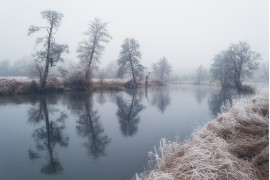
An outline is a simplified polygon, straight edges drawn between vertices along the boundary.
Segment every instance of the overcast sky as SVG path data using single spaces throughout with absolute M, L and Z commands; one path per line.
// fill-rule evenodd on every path
M 246 41 L 250 44 L 252 49 L 261 53 L 264 60 L 267 60 L 269 55 L 269 20 L 268 13 L 269 9 L 268 0 L 0 0 L 0 20 L 1 24 L 0 33 L 0 60 L 7 59 L 12 60 L 16 60 L 25 56 L 29 56 L 33 51 L 35 40 L 35 36 L 27 37 L 27 30 L 30 25 L 41 25 L 47 23 L 41 19 L 40 11 L 49 9 L 58 11 L 64 14 L 64 18 L 56 36 L 56 42 L 68 44 L 70 49 L 70 53 L 67 57 L 67 61 L 78 61 L 76 51 L 77 45 L 83 38 L 82 33 L 86 31 L 88 22 L 98 16 L 103 21 L 108 23 L 108 30 L 113 38 L 109 44 L 107 44 L 101 60 L 101 66 L 105 66 L 111 62 L 117 60 L 119 53 L 121 44 L 125 38 L 134 38 L 140 42 L 142 54 L 142 64 L 148 67 L 154 62 L 165 56 L 173 66 L 174 72 L 179 74 L 190 71 L 196 68 L 201 64 L 207 67 L 211 64 L 214 55 L 225 49 L 232 43 L 236 43 L 239 41 Z

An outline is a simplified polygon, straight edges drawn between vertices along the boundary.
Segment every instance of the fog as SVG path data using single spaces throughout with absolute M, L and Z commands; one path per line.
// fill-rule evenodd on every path
M 75 1 L 67 0 L 25 0 L 21 1 L 17 0 L 0 0 L 0 20 L 1 24 L 0 33 L 0 61 L 6 59 L 13 62 L 26 56 L 30 56 L 34 52 L 35 40 L 35 36 L 27 37 L 27 31 L 30 25 L 40 25 L 45 24 L 40 15 L 41 11 L 49 9 L 58 11 L 64 14 L 64 18 L 56 35 L 57 42 L 69 45 L 70 54 L 65 56 L 66 62 L 78 62 L 76 50 L 79 42 L 83 39 L 83 34 L 87 29 L 89 21 L 97 17 L 103 21 L 108 23 L 108 31 L 113 39 L 107 44 L 101 60 L 101 67 L 105 67 L 110 63 L 118 59 L 121 44 L 126 37 L 135 38 L 141 44 L 142 58 L 141 63 L 150 69 L 152 63 L 157 61 L 165 55 L 172 67 L 174 75 L 179 75 L 196 70 L 199 65 L 203 65 L 207 68 L 211 64 L 215 54 L 226 48 L 232 43 L 236 43 L 239 41 L 247 41 L 250 45 L 252 50 L 256 51 L 262 54 L 262 61 L 267 60 L 269 55 L 269 18 L 268 13 L 269 9 L 268 0 L 219 0 L 171 0 L 167 1 L 155 0 L 117 0 L 111 1 L 107 0 L 79 0 Z

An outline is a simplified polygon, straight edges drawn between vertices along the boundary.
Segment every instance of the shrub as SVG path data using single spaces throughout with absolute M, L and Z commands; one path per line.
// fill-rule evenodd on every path
M 64 89 L 64 87 L 61 81 L 54 77 L 55 78 L 49 78 L 47 84 L 47 92 L 56 92 L 63 91 Z
M 86 90 L 88 89 L 87 84 L 88 84 L 87 80 L 86 80 L 83 72 L 81 71 L 76 71 L 70 75 L 65 79 L 64 83 L 65 87 L 71 88 L 73 90 Z

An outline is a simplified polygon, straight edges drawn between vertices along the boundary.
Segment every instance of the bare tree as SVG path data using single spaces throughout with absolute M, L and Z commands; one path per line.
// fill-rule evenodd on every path
M 196 73 L 196 83 L 200 84 L 201 82 L 202 81 L 206 79 L 207 77 L 207 70 L 201 65 L 200 65 L 197 70 Z
M 105 74 L 104 70 L 100 70 L 98 73 L 98 77 L 100 81 L 101 84 L 103 84 L 103 80 L 104 80 L 106 75 Z
M 61 67 L 56 64 L 59 62 L 63 62 L 64 59 L 60 56 L 64 53 L 68 53 L 68 45 L 58 44 L 55 41 L 54 35 L 55 35 L 60 25 L 63 16 L 64 15 L 60 13 L 55 11 L 49 10 L 45 10 L 47 11 L 42 11 L 41 14 L 42 18 L 46 20 L 47 21 L 47 25 L 43 26 L 33 26 L 32 24 L 28 30 L 28 35 L 32 35 L 31 34 L 41 30 L 45 30 L 46 35 L 41 37 L 38 37 L 36 41 L 36 45 L 43 43 L 41 49 L 36 52 L 34 56 L 34 60 L 39 63 L 45 61 L 45 65 L 43 75 L 41 81 L 40 87 L 41 92 L 45 92 L 46 91 L 46 87 L 49 70 L 50 65 L 52 68 L 53 66 L 57 67 L 59 71 L 63 74 L 66 74 L 66 71 Z
M 1 61 L 0 62 L 0 76 L 9 76 L 10 74 L 10 61 L 8 60 L 3 60 Z
M 90 74 L 91 68 L 96 68 L 98 63 L 99 63 L 100 58 L 105 47 L 104 44 L 109 42 L 111 38 L 107 30 L 107 23 L 103 23 L 100 19 L 96 18 L 91 23 L 90 21 L 89 28 L 85 33 L 86 39 L 80 42 L 77 51 L 79 55 L 78 56 L 82 64 L 85 68 L 85 77 L 89 84 L 90 77 Z
M 242 81 L 247 77 L 251 78 L 254 72 L 254 71 L 258 69 L 258 64 L 257 60 L 261 57 L 259 53 L 255 53 L 257 52 L 251 50 L 250 47 L 247 42 L 240 42 L 237 44 L 233 44 L 225 51 L 223 51 L 214 58 L 214 62 L 211 66 L 210 72 L 215 80 L 217 80 L 221 83 L 222 87 L 235 86 L 239 92 L 242 88 Z
M 41 85 L 42 81 L 44 69 L 43 66 L 42 67 L 39 63 L 33 62 L 33 63 L 29 65 L 28 72 L 28 76 L 31 78 L 35 78 L 39 79 L 39 82 Z
M 167 57 L 162 57 L 164 58 L 161 58 L 158 62 L 153 64 L 152 67 L 153 70 L 156 76 L 158 76 L 162 83 L 164 83 L 164 81 L 170 74 L 172 70 L 172 68 L 170 64 L 169 64 L 167 59 L 165 58 Z
M 261 55 L 251 50 L 249 44 L 246 42 L 240 42 L 237 44 L 232 44 L 227 51 L 227 55 L 228 61 L 232 66 L 232 70 L 234 83 L 237 89 L 241 91 L 242 85 L 242 81 L 247 77 L 251 78 L 253 74 L 254 71 L 258 69 L 259 62 L 258 64 L 257 60 L 261 58 Z
M 143 65 L 140 64 L 141 54 L 140 50 L 139 49 L 140 46 L 138 42 L 134 39 L 125 38 L 124 42 L 121 47 L 122 47 L 122 49 L 120 53 L 119 58 L 117 62 L 118 63 L 118 67 L 117 76 L 121 78 L 126 74 L 129 73 L 131 73 L 132 77 L 132 83 L 131 88 L 135 88 L 137 87 L 137 83 L 136 78 L 142 78 L 144 69 L 145 69 Z

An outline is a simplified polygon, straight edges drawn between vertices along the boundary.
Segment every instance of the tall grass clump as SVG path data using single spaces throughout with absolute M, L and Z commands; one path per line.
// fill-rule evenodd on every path
M 167 142 L 166 139 L 162 139 L 159 149 L 149 153 L 154 161 L 154 169 L 136 175 L 133 179 L 142 180 L 160 180 L 193 179 L 204 180 L 208 179 L 227 180 L 240 180 L 268 179 L 269 171 L 269 120 L 269 94 L 266 90 L 259 92 L 251 98 L 245 98 L 234 100 L 231 107 L 225 105 L 222 109 L 222 113 L 216 118 L 208 123 L 203 127 L 192 134 L 191 138 L 181 145 L 179 142 Z M 149 162 L 153 165 L 153 161 Z

